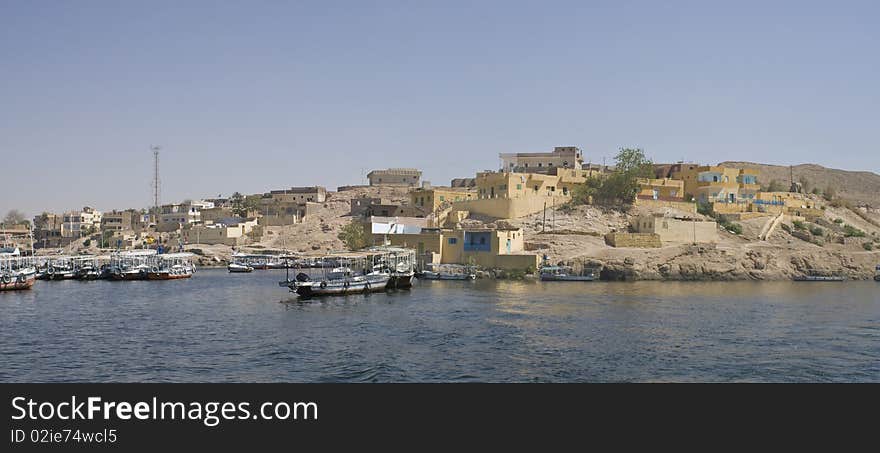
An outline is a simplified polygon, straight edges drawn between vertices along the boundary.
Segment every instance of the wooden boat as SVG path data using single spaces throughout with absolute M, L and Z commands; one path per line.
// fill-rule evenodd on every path
M 292 291 L 303 297 L 355 294 L 361 293 L 365 294 L 385 291 L 390 278 L 388 273 L 370 273 L 366 275 L 357 275 L 347 268 L 337 268 L 327 274 L 326 278 L 314 280 L 305 273 L 299 273 L 293 281 L 281 282 L 282 286 L 286 286 Z
M 146 263 L 131 267 L 122 267 L 112 268 L 109 274 L 109 280 L 125 281 L 145 280 L 150 267 Z
M 33 286 L 36 279 L 36 268 L 32 257 L 21 257 L 16 249 L 9 252 L 6 251 L 0 252 L 0 291 L 6 291 L 30 289 Z
M 794 277 L 793 281 L 814 282 L 841 282 L 845 281 L 845 277 L 841 276 L 829 275 L 821 275 L 814 273 L 810 273 L 810 274 L 799 276 Z
M 34 284 L 36 280 L 36 270 L 32 267 L 27 267 L 29 268 L 20 269 L 16 271 L 8 271 L 0 274 L 0 291 L 22 290 L 31 288 Z
M 166 268 L 154 268 L 147 272 L 146 277 L 149 280 L 167 280 L 191 278 L 194 272 L 192 267 L 181 265 L 176 265 Z
M 470 266 L 454 265 L 429 265 L 433 270 L 424 270 L 416 276 L 420 279 L 429 280 L 475 280 L 476 275 Z
M 428 280 L 475 280 L 476 276 L 474 273 L 453 273 L 443 272 L 427 271 L 423 271 L 418 278 Z
M 592 281 L 596 280 L 595 272 L 591 269 L 586 269 L 579 273 L 574 271 L 571 266 L 545 266 L 540 269 L 540 279 L 543 281 Z
M 249 273 L 254 271 L 253 267 L 245 264 L 241 264 L 233 262 L 227 266 L 228 272 L 233 273 Z
M 190 253 L 175 253 L 171 254 L 161 254 L 156 256 L 155 264 L 152 265 L 146 276 L 147 280 L 169 280 L 191 278 L 195 271 L 195 267 L 190 261 L 193 255 Z

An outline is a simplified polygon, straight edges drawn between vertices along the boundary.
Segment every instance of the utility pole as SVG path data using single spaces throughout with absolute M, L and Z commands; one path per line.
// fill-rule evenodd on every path
M 543 213 L 542 228 L 542 232 L 546 231 L 545 230 L 546 222 L 546 200 L 544 203 Z
M 154 164 L 153 187 L 153 203 L 156 226 L 157 230 L 159 226 L 159 208 L 160 190 L 159 167 L 159 152 L 161 147 L 157 145 L 151 145 L 150 147 L 153 154 Z

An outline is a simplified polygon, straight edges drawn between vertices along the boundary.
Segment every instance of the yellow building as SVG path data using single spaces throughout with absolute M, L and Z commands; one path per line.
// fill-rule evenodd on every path
M 657 179 L 641 178 L 637 181 L 639 185 L 639 191 L 637 194 L 637 199 L 651 200 L 680 201 L 684 201 L 684 181 L 669 178 Z
M 701 203 L 725 202 L 729 203 L 746 202 L 755 198 L 760 189 L 757 179 L 757 170 L 751 169 L 741 169 L 717 166 L 702 166 L 694 164 L 676 164 L 671 170 L 670 174 L 671 178 L 683 181 L 684 185 L 684 193 L 686 198 L 692 198 Z
M 423 187 L 410 190 L 410 204 L 421 208 L 427 212 L 434 212 L 455 202 L 472 200 L 477 198 L 477 192 L 475 188 L 457 187 L 446 187 L 423 185 Z
M 536 270 L 539 263 L 539 255 L 524 253 L 523 229 L 481 229 L 423 229 L 418 234 L 373 234 L 375 244 L 381 244 L 387 240 L 392 245 L 415 248 L 419 259 L 425 263 L 446 264 L 472 264 L 491 269 L 520 270 Z

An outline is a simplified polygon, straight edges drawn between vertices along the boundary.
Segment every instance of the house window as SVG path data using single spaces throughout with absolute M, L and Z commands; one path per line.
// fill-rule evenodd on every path
M 522 184 L 517 184 L 516 187 L 517 190 L 521 190 L 522 188 Z
M 457 238 L 452 237 L 448 239 L 448 244 L 453 245 L 457 244 Z

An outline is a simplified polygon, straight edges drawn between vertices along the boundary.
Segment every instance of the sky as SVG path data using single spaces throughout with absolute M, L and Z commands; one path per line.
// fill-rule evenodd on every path
M 75 2 L 0 0 L 0 214 L 16 208 L 32 216 L 45 210 L 59 212 L 89 205 L 104 210 L 149 206 L 152 199 L 152 145 L 160 145 L 161 202 L 255 192 L 294 186 L 321 185 L 333 190 L 340 185 L 363 183 L 369 169 L 417 166 L 435 186 L 499 166 L 498 153 L 550 151 L 555 146 L 580 146 L 589 162 L 611 161 L 619 147 L 642 147 L 655 162 L 744 160 L 787 165 L 810 162 L 836 168 L 880 172 L 876 135 L 880 128 L 880 2 L 658 1 L 501 1 L 442 2 L 384 1 L 79 1 Z

